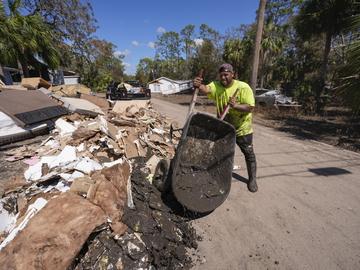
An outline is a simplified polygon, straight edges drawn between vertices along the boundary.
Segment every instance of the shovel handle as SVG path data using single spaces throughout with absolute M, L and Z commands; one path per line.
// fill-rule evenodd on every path
M 227 104 L 222 112 L 219 117 L 220 120 L 223 120 L 228 112 L 230 108 L 230 104 Z M 233 97 L 231 98 L 236 97 L 237 94 L 240 89 L 238 87 L 235 92 L 232 96 Z
M 199 89 L 200 88 L 196 87 L 190 104 L 188 113 L 188 117 L 189 117 L 193 110 L 195 105 L 199 90 Z M 198 75 L 198 77 L 203 77 L 203 69 L 201 69 Z

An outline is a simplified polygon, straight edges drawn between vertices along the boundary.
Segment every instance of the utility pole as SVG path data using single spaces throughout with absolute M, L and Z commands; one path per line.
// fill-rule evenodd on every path
M 266 0 L 260 0 L 259 6 L 257 14 L 257 28 L 255 44 L 254 51 L 253 55 L 252 70 L 250 85 L 255 95 L 257 79 L 258 70 L 259 62 L 259 58 L 260 48 L 262 36 L 264 20 L 264 16 L 266 3 Z

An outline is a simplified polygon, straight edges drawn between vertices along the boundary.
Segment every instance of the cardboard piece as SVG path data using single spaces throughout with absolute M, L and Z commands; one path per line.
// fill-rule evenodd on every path
M 120 101 L 116 101 L 116 102 L 112 111 L 120 114 L 124 114 L 125 113 L 127 108 L 133 106 L 134 106 L 138 109 L 137 110 L 140 108 L 147 108 L 147 105 L 149 101 L 145 100 L 122 100 Z
M 91 115 L 95 116 L 99 114 L 104 114 L 100 107 L 84 99 L 66 97 L 62 97 L 59 99 L 63 102 L 64 102 L 63 106 L 72 112 L 82 114 Z
M 26 91 L 28 90 L 27 88 L 20 85 L 0 85 L 0 91 L 4 91 L 9 90 L 7 91 L 16 90 Z
M 121 222 L 121 218 L 123 214 L 127 198 L 127 184 L 130 173 L 130 165 L 124 161 L 123 163 L 117 164 L 109 168 L 105 168 L 100 172 L 98 171 L 93 174 L 91 178 L 96 181 L 96 184 L 89 190 L 88 195 L 88 199 L 93 203 L 103 209 L 110 219 L 112 228 L 115 233 L 120 235 L 124 233 L 127 227 Z
M 22 78 L 21 83 L 22 86 L 30 90 L 35 90 L 41 87 L 43 87 L 47 89 L 51 87 L 51 84 L 45 80 L 40 77 L 32 77 L 30 78 Z
M 70 191 L 79 195 L 87 195 L 88 192 L 91 186 L 95 184 L 95 181 L 93 180 L 88 176 L 83 176 L 85 177 L 82 177 L 75 179 L 71 185 L 70 190 Z
M 50 90 L 55 94 L 59 96 L 69 97 L 73 97 L 78 96 L 78 93 L 85 94 L 89 94 L 91 93 L 91 89 L 81 84 L 74 84 L 72 85 L 60 85 L 51 87 Z
M 100 107 L 102 110 L 107 111 L 110 107 L 109 103 L 106 99 L 99 97 L 82 93 L 80 96 L 81 99 L 84 99 Z

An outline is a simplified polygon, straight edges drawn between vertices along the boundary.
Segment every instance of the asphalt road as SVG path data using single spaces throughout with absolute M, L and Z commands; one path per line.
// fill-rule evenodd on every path
M 236 148 L 235 165 L 240 165 L 240 170 L 235 170 L 230 194 L 225 202 L 212 213 L 193 222 L 194 226 L 203 239 L 199 244 L 200 257 L 193 269 L 336 269 L 360 269 L 360 154 L 317 142 L 294 137 L 264 126 L 254 125 L 254 146 L 258 164 L 258 181 L 259 191 L 255 194 L 248 192 L 245 183 L 247 176 L 244 159 L 240 151 Z M 186 116 L 188 108 L 153 98 L 152 102 L 155 109 L 182 124 Z

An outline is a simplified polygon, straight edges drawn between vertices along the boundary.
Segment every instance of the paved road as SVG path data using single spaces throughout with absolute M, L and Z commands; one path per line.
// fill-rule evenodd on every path
M 206 258 L 195 265 L 193 269 L 336 269 L 360 269 L 360 154 L 313 141 L 300 139 L 264 126 L 254 125 L 254 145 L 258 163 L 258 179 L 259 191 L 254 194 L 248 192 L 243 179 L 247 177 L 241 152 L 236 149 L 235 164 L 240 165 L 242 169 L 235 171 L 230 194 L 225 203 L 209 215 L 195 221 L 194 225 L 204 239 L 199 244 L 199 253 Z M 155 109 L 180 123 L 183 123 L 188 108 L 156 99 L 151 99 Z

